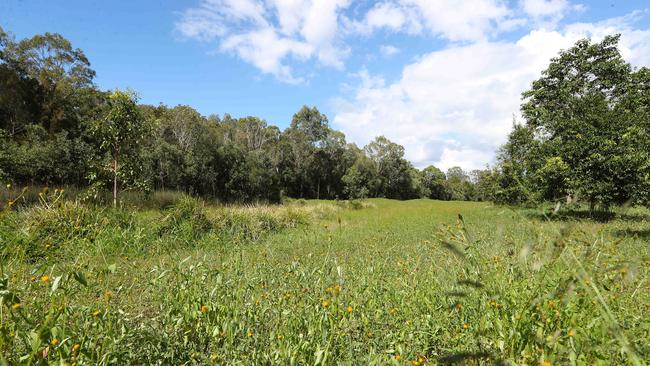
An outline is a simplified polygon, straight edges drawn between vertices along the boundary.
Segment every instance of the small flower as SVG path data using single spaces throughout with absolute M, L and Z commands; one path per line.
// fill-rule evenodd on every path
M 330 306 L 330 302 L 327 300 L 323 300 L 322 302 L 322 306 L 325 308 L 329 307 Z
M 21 308 L 21 304 L 20 303 L 16 303 L 12 305 L 11 308 L 13 311 L 17 311 Z
M 539 363 L 539 366 L 551 366 L 553 365 L 549 362 L 546 361 L 544 362 Z
M 40 279 L 40 281 L 44 284 L 48 284 L 50 280 L 50 277 L 47 275 L 43 275 Z
M 77 343 L 78 344 L 74 344 L 72 348 L 72 353 L 76 354 L 80 349 L 81 347 L 81 345 Z
M 97 317 L 101 314 L 101 311 L 99 310 L 97 310 L 93 312 L 92 315 L 92 316 Z
M 570 337 L 574 337 L 575 335 L 575 330 L 571 329 L 570 329 L 567 334 Z
M 218 359 L 218 355 L 214 354 L 213 353 L 210 357 L 210 358 L 212 361 L 216 361 Z
M 106 292 L 105 290 L 104 297 L 108 300 L 110 300 L 113 296 L 113 292 L 109 290 L 107 290 Z
M 334 288 L 334 294 L 337 295 L 341 292 L 342 288 L 342 286 L 340 285 L 336 285 Z
M 207 305 L 202 305 L 200 309 L 200 311 L 204 314 L 208 313 L 209 309 Z
M 348 306 L 347 309 L 346 309 L 348 313 L 352 313 L 353 312 L 353 308 L 352 306 Z
M 58 345 L 60 342 L 59 340 L 55 338 L 55 340 L 54 338 L 51 342 L 51 345 L 54 347 Z
M 247 331 L 247 336 L 250 337 L 254 336 L 253 335 L 253 332 L 250 330 Z
M 394 358 L 396 361 L 400 361 L 401 360 L 401 356 L 398 354 L 397 353 L 394 357 Z
M 455 306 L 456 310 L 461 311 L 463 306 L 462 305 L 461 303 L 456 303 Z
M 470 325 L 466 323 L 464 324 L 463 325 L 463 329 L 469 329 L 470 327 Z

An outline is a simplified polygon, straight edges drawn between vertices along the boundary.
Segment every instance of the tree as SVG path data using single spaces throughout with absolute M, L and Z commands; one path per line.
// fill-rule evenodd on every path
M 557 198 L 557 194 L 567 194 L 584 198 L 590 205 L 592 211 L 597 204 L 606 210 L 610 205 L 633 201 L 645 184 L 647 169 L 647 151 L 650 146 L 648 136 L 648 71 L 644 68 L 635 72 L 624 60 L 617 47 L 620 35 L 605 37 L 600 43 L 592 43 L 586 39 L 578 41 L 573 47 L 560 53 L 543 72 L 541 78 L 533 82 L 531 89 L 523 93 L 522 113 L 527 124 L 510 137 L 509 146 L 531 153 L 518 154 L 509 153 L 502 170 L 514 173 L 513 183 L 520 184 L 522 180 L 542 199 Z M 513 139 L 526 134 L 526 140 L 517 141 Z M 524 161 L 518 163 L 517 155 Z
M 108 97 L 107 107 L 106 111 L 102 119 L 96 121 L 93 127 L 93 132 L 100 142 L 100 146 L 109 153 L 112 163 L 113 185 L 113 206 L 117 207 L 118 187 L 118 175 L 124 177 L 126 174 L 121 174 L 120 163 L 133 158 L 137 158 L 141 144 L 149 130 L 148 125 L 137 106 L 137 96 L 132 92 L 127 92 L 116 90 Z M 133 176 L 133 171 L 128 175 Z
M 364 147 L 366 154 L 376 165 L 380 182 L 378 195 L 389 198 L 404 199 L 413 197 L 411 177 L 410 171 L 412 167 L 410 163 L 404 157 L 404 147 L 391 141 L 383 136 L 379 136 Z
M 445 173 L 436 167 L 432 165 L 427 167 L 423 171 L 423 185 L 428 189 L 429 193 L 428 197 L 432 199 L 443 200 L 447 200 L 451 199 L 451 193 L 448 186 L 446 182 L 446 178 Z

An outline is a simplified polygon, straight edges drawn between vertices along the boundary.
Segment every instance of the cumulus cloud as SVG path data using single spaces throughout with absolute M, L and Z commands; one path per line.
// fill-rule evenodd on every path
M 292 83 L 303 81 L 300 76 L 295 76 L 290 66 L 291 62 L 314 60 L 320 64 L 338 69 L 344 69 L 344 62 L 351 50 L 346 44 L 346 37 L 367 36 L 381 30 L 405 33 L 411 35 L 426 35 L 454 41 L 478 41 L 492 38 L 501 31 L 509 30 L 521 24 L 521 20 L 513 17 L 513 13 L 502 0 L 464 0 L 462 5 L 445 0 L 385 0 L 377 3 L 355 18 L 344 12 L 352 5 L 352 0 L 199 0 L 198 5 L 182 12 L 174 28 L 182 37 L 207 42 L 217 42 L 219 50 L 233 54 L 256 67 L 263 73 L 274 75 L 280 80 Z
M 495 150 L 503 143 L 512 126 L 513 115 L 518 113 L 521 94 L 548 64 L 549 60 L 561 49 L 570 47 L 577 40 L 584 37 L 602 38 L 606 34 L 622 32 L 621 46 L 624 56 L 636 65 L 646 65 L 650 63 L 648 48 L 650 37 L 648 30 L 631 29 L 629 18 L 623 17 L 599 23 L 583 23 L 570 25 L 560 30 L 534 30 L 513 42 L 485 41 L 453 46 L 426 54 L 413 63 L 404 67 L 401 78 L 393 83 L 386 84 L 381 77 L 370 75 L 365 70 L 358 74 L 359 85 L 350 97 L 336 99 L 334 125 L 346 133 L 351 140 L 364 144 L 380 133 L 405 146 L 408 159 L 420 168 L 433 164 L 443 169 L 458 165 L 466 169 L 481 168 L 493 162 Z
M 348 52 L 347 48 L 338 44 L 339 16 L 340 10 L 348 6 L 350 0 L 200 0 L 198 6 L 185 10 L 181 15 L 175 26 L 176 30 L 181 36 L 202 41 L 219 41 L 219 50 L 231 53 L 258 68 L 261 72 L 273 75 L 284 82 L 297 83 L 304 80 L 300 77 L 294 76 L 289 61 L 315 59 L 322 64 L 340 69 Z

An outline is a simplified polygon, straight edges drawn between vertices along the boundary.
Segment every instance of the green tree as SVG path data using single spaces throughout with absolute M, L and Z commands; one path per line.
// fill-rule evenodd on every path
M 648 75 L 647 68 L 635 71 L 624 61 L 617 47 L 619 35 L 605 37 L 601 42 L 593 43 L 586 39 L 581 40 L 552 60 L 549 66 L 524 94 L 522 113 L 533 142 L 526 148 L 535 150 L 535 157 L 529 155 L 525 162 L 525 180 L 552 187 L 535 187 L 536 192 L 547 199 L 561 193 L 565 193 L 580 197 L 590 203 L 591 210 L 597 205 L 606 210 L 611 205 L 634 200 L 644 183 L 647 163 L 648 137 L 648 120 L 647 105 Z M 557 170 L 552 177 L 548 177 L 551 170 Z
M 124 173 L 120 163 L 127 162 L 131 159 L 138 159 L 141 144 L 149 131 L 149 126 L 137 106 L 137 97 L 134 93 L 115 90 L 108 98 L 106 111 L 102 118 L 94 123 L 93 130 L 95 136 L 99 139 L 101 148 L 106 150 L 109 154 L 112 162 L 113 188 L 113 206 L 117 207 L 118 189 L 118 178 L 133 177 L 136 173 L 132 170 Z

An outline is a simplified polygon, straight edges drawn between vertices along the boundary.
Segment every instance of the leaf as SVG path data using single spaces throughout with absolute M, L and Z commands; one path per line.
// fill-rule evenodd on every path
M 88 286 L 88 284 L 84 274 L 82 274 L 84 273 L 79 271 L 77 272 L 73 272 L 73 276 L 76 281 L 85 286 Z
M 61 283 L 62 276 L 59 276 L 55 278 L 52 284 L 51 293 L 51 294 L 55 292 L 60 286 L 60 281 Z

